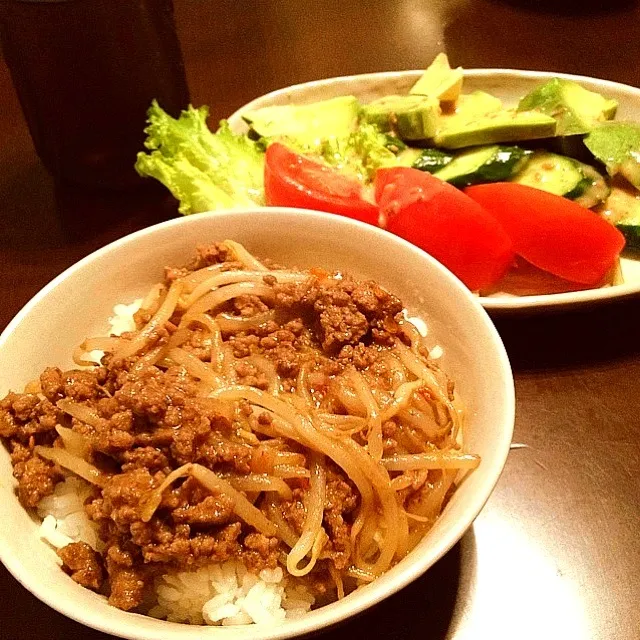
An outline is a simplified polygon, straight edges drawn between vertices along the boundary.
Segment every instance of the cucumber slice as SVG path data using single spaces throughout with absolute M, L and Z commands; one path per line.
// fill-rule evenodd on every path
M 493 145 L 475 148 L 458 155 L 449 163 L 445 167 L 434 173 L 435 176 L 458 187 L 463 187 L 475 184 L 508 180 L 519 172 L 527 162 L 532 152 L 515 146 L 506 146 Z
M 615 225 L 625 236 L 627 247 L 640 250 L 640 192 L 625 180 L 616 179 L 606 200 L 597 210 L 600 215 Z
M 574 200 L 586 208 L 591 208 L 604 201 L 609 193 L 609 187 L 603 176 L 592 167 L 574 159 L 544 151 L 535 151 L 523 171 L 516 175 L 513 181 L 530 186 Z
M 442 169 L 454 160 L 454 155 L 437 149 L 428 148 L 422 151 L 412 164 L 412 167 L 430 173 L 434 173 Z
M 609 185 L 603 176 L 595 169 L 589 165 L 574 161 L 578 164 L 585 179 L 578 185 L 577 189 L 582 191 L 572 198 L 577 203 L 586 208 L 592 208 L 608 199 L 611 190 Z
M 408 148 L 406 144 L 400 139 L 388 133 L 383 134 L 385 141 L 384 146 L 391 151 L 396 154 L 400 153 L 404 151 Z
M 411 147 L 406 147 L 397 153 L 396 158 L 396 162 L 398 166 L 411 167 L 415 167 L 415 164 L 420 158 L 422 151 L 419 149 Z
M 573 159 L 543 151 L 536 151 L 530 158 L 525 168 L 514 177 L 512 181 L 543 190 L 558 195 L 570 198 L 580 196 L 588 186 L 588 182 L 580 169 L 579 164 Z

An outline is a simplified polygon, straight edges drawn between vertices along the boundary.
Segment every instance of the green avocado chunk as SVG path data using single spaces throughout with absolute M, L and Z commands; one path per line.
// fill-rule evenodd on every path
M 449 102 L 457 100 L 461 90 L 463 81 L 463 71 L 461 67 L 455 69 L 451 69 L 446 54 L 440 53 L 410 90 L 409 94 L 433 96 L 441 101 Z
M 502 103 L 498 98 L 482 91 L 476 91 L 469 94 L 463 94 L 459 96 L 454 106 L 443 110 L 440 116 L 438 127 L 439 129 L 447 127 L 453 128 L 466 125 L 470 121 L 482 116 L 499 111 L 503 108 Z
M 382 132 L 391 131 L 396 132 L 402 140 L 425 140 L 434 136 L 440 111 L 439 102 L 436 98 L 426 96 L 414 95 L 401 96 L 397 95 L 391 95 L 376 100 L 363 106 L 361 112 L 361 120 L 376 125 Z
M 597 93 L 586 89 L 574 81 L 560 78 L 554 78 L 534 89 L 520 100 L 517 111 L 536 111 L 554 117 L 558 123 L 556 135 L 571 135 L 589 133 L 598 123 L 611 119 L 615 116 L 618 104 L 615 99 L 608 99 Z
M 301 143 L 315 144 L 320 140 L 332 136 L 337 137 L 348 136 L 356 128 L 360 107 L 359 101 L 353 96 L 342 96 L 304 105 L 280 105 L 267 107 L 243 114 L 243 118 L 250 128 L 253 137 L 278 138 L 292 138 Z
M 585 137 L 584 143 L 594 157 L 605 165 L 608 173 L 612 176 L 619 174 L 625 177 L 631 184 L 640 189 L 640 125 L 633 123 L 619 122 L 603 123 Z
M 471 120 L 458 122 L 446 122 L 443 127 L 438 129 L 434 139 L 437 146 L 452 149 L 470 146 L 527 140 L 554 136 L 556 128 L 556 121 L 549 116 L 534 112 L 517 112 L 510 110 L 500 110 Z

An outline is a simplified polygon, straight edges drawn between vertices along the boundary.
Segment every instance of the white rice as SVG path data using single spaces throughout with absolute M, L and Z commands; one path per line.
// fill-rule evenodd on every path
M 73 542 L 84 542 L 90 545 L 94 550 L 101 550 L 102 544 L 97 532 L 97 524 L 89 520 L 84 510 L 84 502 L 92 493 L 92 486 L 83 480 L 74 476 L 70 476 L 56 485 L 54 493 L 42 499 L 37 506 L 37 513 L 43 520 L 39 531 L 40 537 L 57 549 Z
M 134 319 L 134 315 L 140 308 L 143 300 L 141 297 L 130 304 L 116 304 L 113 309 L 113 315 L 108 320 L 110 327 L 108 334 L 118 336 L 126 332 L 135 331 L 136 327 Z M 102 350 L 93 350 L 87 354 L 87 358 L 95 363 L 99 363 L 104 353 Z
M 177 622 L 225 626 L 251 624 L 276 625 L 288 618 L 300 617 L 310 610 L 314 602 L 314 598 L 305 587 L 289 576 L 285 576 L 282 568 L 264 569 L 257 575 L 248 572 L 240 560 L 230 560 L 222 564 L 213 565 L 191 572 L 177 572 L 165 575 L 156 581 L 158 604 L 149 611 L 149 615 Z
M 420 317 L 409 316 L 407 311 L 405 308 L 403 311 L 404 318 L 409 322 L 414 325 L 422 337 L 424 338 L 429 334 L 427 323 Z M 428 356 L 430 360 L 435 360 L 443 356 L 443 351 L 440 345 L 435 344 L 430 348 Z
M 156 601 L 151 603 L 149 615 L 174 622 L 202 625 L 240 625 L 249 624 L 276 625 L 288 618 L 300 617 L 310 611 L 315 598 L 302 583 L 290 576 L 285 576 L 282 568 L 264 569 L 257 575 L 251 574 L 239 560 L 232 559 L 222 564 L 213 564 L 195 571 L 178 571 L 166 574 L 157 579 L 154 586 Z M 69 477 L 56 485 L 54 493 L 42 499 L 37 508 L 38 515 L 43 519 L 39 532 L 40 537 L 57 549 L 74 542 L 85 542 L 98 551 L 103 550 L 103 544 L 98 535 L 96 524 L 90 521 L 84 510 L 84 502 L 92 492 L 91 485 L 76 477 Z
M 294 577 L 286 576 L 281 568 L 263 570 L 257 575 L 251 574 L 239 560 L 233 559 L 221 564 L 213 564 L 194 571 L 178 571 L 166 574 L 157 579 L 154 586 L 156 599 L 148 613 L 154 617 L 174 622 L 202 625 L 226 626 L 251 624 L 276 625 L 289 618 L 299 617 L 309 612 L 314 602 L 314 597 L 304 585 Z M 56 485 L 54 493 L 42 499 L 38 505 L 37 512 L 42 521 L 39 532 L 40 537 L 57 549 L 74 542 L 85 542 L 99 552 L 104 548 L 98 534 L 96 524 L 90 521 L 84 510 L 84 502 L 93 491 L 90 484 L 72 475 Z M 130 305 L 115 305 L 113 317 L 109 318 L 110 334 L 117 335 L 136 329 L 132 316 L 140 308 L 141 300 L 137 300 Z M 99 363 L 103 351 L 93 351 L 88 355 L 91 360 Z

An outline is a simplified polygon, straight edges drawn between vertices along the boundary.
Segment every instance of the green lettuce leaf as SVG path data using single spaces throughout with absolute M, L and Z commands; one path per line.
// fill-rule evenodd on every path
M 352 133 L 348 137 L 343 139 L 329 138 L 321 143 L 320 155 L 324 158 L 327 163 L 349 173 L 354 174 L 364 182 L 370 181 L 378 168 L 396 164 L 396 155 L 389 147 L 389 136 L 379 131 L 374 125 L 363 123 Z
M 183 215 L 218 209 L 260 205 L 264 205 L 264 154 L 256 144 L 245 136 L 233 134 L 225 120 L 221 121 L 219 130 L 213 134 L 206 124 L 208 107 L 195 108 L 190 106 L 175 120 L 154 101 L 149 109 L 145 146 L 150 151 L 138 153 L 135 167 L 139 174 L 157 179 L 169 189 L 179 202 L 179 210 Z
M 264 149 L 272 142 L 280 142 L 294 151 L 310 158 L 317 158 L 347 174 L 354 176 L 364 183 L 371 182 L 377 168 L 399 165 L 398 156 L 406 147 L 404 143 L 394 137 L 382 132 L 374 125 L 366 123 L 362 123 L 353 131 L 347 135 L 339 136 L 331 135 L 310 144 L 306 137 L 297 137 L 293 135 L 280 135 L 268 138 L 261 138 L 257 144 Z

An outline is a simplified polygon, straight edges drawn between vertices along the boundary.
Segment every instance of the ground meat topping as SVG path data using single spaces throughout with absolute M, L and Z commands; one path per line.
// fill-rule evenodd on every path
M 220 525 L 228 522 L 233 514 L 233 509 L 234 505 L 233 500 L 225 496 L 208 496 L 198 504 L 193 506 L 186 506 L 175 509 L 171 515 L 172 519 L 177 523 L 185 523 L 191 525 Z
M 87 544 L 83 542 L 72 543 L 58 550 L 57 553 L 63 562 L 63 567 L 71 576 L 74 581 L 83 586 L 93 590 L 98 591 L 101 587 L 104 580 L 101 556 Z
M 110 589 L 109 604 L 126 611 L 133 609 L 141 604 L 143 600 L 146 583 L 146 576 L 143 568 L 123 568 L 112 565 L 109 575 Z
M 233 495 L 207 489 L 192 477 L 178 477 L 164 491 L 153 514 L 146 507 L 156 488 L 176 469 L 190 463 L 205 466 L 233 484 L 248 475 L 273 475 L 286 481 L 288 499 L 272 499 L 273 492 L 247 492 L 246 499 L 268 516 L 273 507 L 294 534 L 301 535 L 306 516 L 305 500 L 309 487 L 305 447 L 278 433 L 277 413 L 246 399 L 223 403 L 217 398 L 216 376 L 223 376 L 231 390 L 250 388 L 271 395 L 275 390 L 281 399 L 294 392 L 298 400 L 340 414 L 339 395 L 331 393 L 345 380 L 339 376 L 350 368 L 388 380 L 394 373 L 385 356 L 398 337 L 402 303 L 374 282 L 358 282 L 341 273 L 333 276 L 314 270 L 310 276 L 294 284 L 280 284 L 271 273 L 257 280 L 273 290 L 273 296 L 244 295 L 228 301 L 210 314 L 223 313 L 242 320 L 243 331 L 224 328 L 221 337 L 206 327 L 207 322 L 193 322 L 185 336 L 180 307 L 165 326 L 155 330 L 149 343 L 136 354 L 121 359 L 108 352 L 97 367 L 64 371 L 54 367 L 46 369 L 28 389 L 37 393 L 10 393 L 0 401 L 0 436 L 8 441 L 21 503 L 34 508 L 65 476 L 57 465 L 33 453 L 38 445 L 65 447 L 55 428 L 59 425 L 80 435 L 89 452 L 85 461 L 98 468 L 106 479 L 85 502 L 85 511 L 99 531 L 102 555 L 80 541 L 58 550 L 66 571 L 82 586 L 109 594 L 109 603 L 126 611 L 139 608 L 155 576 L 177 570 L 187 570 L 239 558 L 252 573 L 279 565 L 290 548 L 276 537 L 267 536 L 240 518 Z M 328 460 L 323 526 L 328 538 L 308 583 L 317 595 L 335 589 L 329 569 L 343 571 L 353 562 L 351 532 L 360 496 L 344 471 Z M 246 269 L 226 244 L 199 247 L 190 266 L 165 270 L 165 287 L 203 268 L 191 281 L 232 269 Z M 391 419 L 382 425 L 384 453 L 393 453 L 398 447 L 398 423 Z M 169 348 L 183 349 L 193 367 L 178 365 Z M 144 308 L 135 315 L 138 329 L 154 315 L 155 308 Z M 203 375 L 196 365 L 208 367 L 211 376 Z M 81 411 L 66 413 L 70 405 Z
M 14 465 L 13 475 L 18 481 L 18 495 L 22 503 L 28 507 L 35 507 L 41 499 L 53 493 L 55 486 L 63 477 L 61 472 L 54 464 L 35 455 L 28 449 L 16 443 L 13 448 L 12 455 L 12 461 Z
M 279 285 L 275 287 L 277 303 L 287 309 L 299 312 L 302 317 L 312 315 L 315 319 L 315 335 L 326 353 L 333 354 L 346 345 L 357 345 L 361 340 L 372 339 L 383 342 L 389 327 L 396 324 L 397 316 L 402 312 L 402 303 L 374 282 L 358 283 L 347 277 L 340 279 L 312 279 L 304 283 Z

